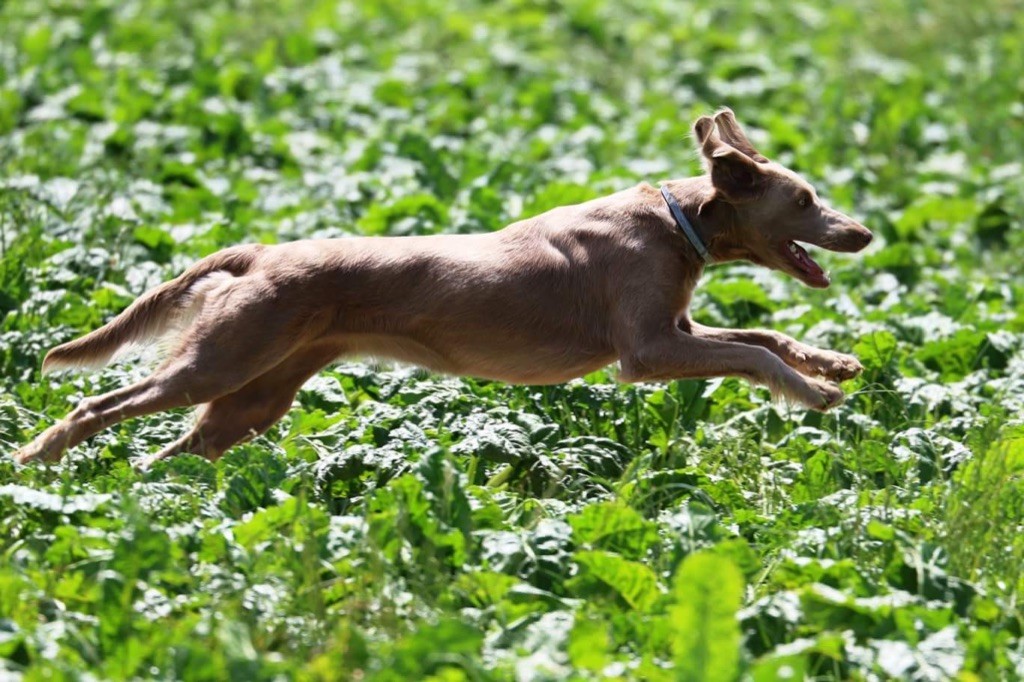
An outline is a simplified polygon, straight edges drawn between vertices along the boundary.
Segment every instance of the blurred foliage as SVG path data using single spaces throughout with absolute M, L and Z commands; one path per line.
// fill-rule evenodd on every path
M 1010 0 L 678 3 L 625 1 L 13 0 L 0 6 L 0 450 L 11 451 L 86 395 L 125 384 L 146 370 L 132 361 L 95 374 L 39 378 L 44 350 L 101 324 L 143 291 L 218 248 L 237 243 L 365 234 L 493 231 L 518 218 L 648 181 L 700 172 L 687 132 L 694 117 L 731 105 L 763 153 L 802 172 L 836 206 L 857 216 L 880 236 L 864 256 L 823 254 L 835 284 L 819 292 L 745 264 L 712 269 L 693 303 L 696 318 L 711 325 L 768 326 L 860 356 L 866 368 L 845 406 L 826 417 L 788 409 L 736 380 L 619 387 L 610 371 L 556 387 L 515 387 L 346 362 L 310 382 L 283 423 L 214 464 L 183 456 L 140 475 L 129 461 L 163 445 L 187 426 L 180 412 L 131 421 L 97 436 L 53 468 L 0 466 L 0 674 L 31 679 L 645 679 L 1024 679 L 1024 454 L 1023 105 L 1024 5 Z

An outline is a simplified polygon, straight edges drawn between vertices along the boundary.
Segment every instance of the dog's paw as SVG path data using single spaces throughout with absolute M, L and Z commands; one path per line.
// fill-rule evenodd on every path
M 34 443 L 30 443 L 14 452 L 12 455 L 13 460 L 19 464 L 24 465 L 41 458 L 42 454 L 38 450 L 38 448 L 33 447 Z
M 829 381 L 840 382 L 852 379 L 859 375 L 864 369 L 860 362 L 853 356 L 827 351 L 821 351 L 807 356 L 803 360 L 801 369 L 810 376 L 819 376 Z
M 22 465 L 39 461 L 47 463 L 52 463 L 60 460 L 64 450 L 61 439 L 54 437 L 54 433 L 49 430 L 37 436 L 32 442 L 23 446 L 12 454 L 14 461 Z
M 837 384 L 802 375 L 794 371 L 790 371 L 784 382 L 773 386 L 773 395 L 778 398 L 783 398 L 790 402 L 816 411 L 825 412 L 842 403 L 845 397 L 843 390 Z
M 845 394 L 841 388 L 834 384 L 814 379 L 809 379 L 808 383 L 811 390 L 811 399 L 806 402 L 807 406 L 811 409 L 822 412 L 826 412 L 844 402 Z
M 831 353 L 822 364 L 821 370 L 821 375 L 831 381 L 841 382 L 854 378 L 860 374 L 864 369 L 861 363 L 853 356 L 837 353 Z
M 159 452 L 143 456 L 136 459 L 131 462 L 131 466 L 139 473 L 144 473 L 149 471 L 155 465 L 159 462 L 172 457 L 175 453 L 164 450 Z

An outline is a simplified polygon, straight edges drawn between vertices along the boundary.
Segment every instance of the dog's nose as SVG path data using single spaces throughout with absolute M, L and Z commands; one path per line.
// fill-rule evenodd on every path
M 856 240 L 858 244 L 858 250 L 865 248 L 873 241 L 873 233 L 866 229 L 861 228 L 861 229 L 856 230 Z

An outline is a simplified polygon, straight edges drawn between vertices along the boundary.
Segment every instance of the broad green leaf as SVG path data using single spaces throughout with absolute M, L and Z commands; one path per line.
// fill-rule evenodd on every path
M 573 580 L 578 586 L 600 585 L 622 598 L 629 606 L 642 612 L 650 611 L 662 595 L 656 576 L 651 569 L 642 564 L 627 560 L 613 552 L 595 551 L 581 551 L 574 554 L 573 558 L 580 567 L 580 574 Z
M 696 682 L 731 682 L 739 676 L 741 636 L 737 614 L 742 603 L 744 586 L 742 574 L 729 559 L 706 552 L 689 555 L 680 566 L 674 578 L 672 597 L 674 603 L 668 612 L 674 632 L 672 643 L 677 679 Z
M 591 546 L 595 548 L 618 553 L 628 559 L 640 559 L 652 547 L 658 543 L 657 524 L 645 520 L 632 508 L 616 503 L 597 503 L 586 506 L 580 514 L 574 515 L 569 519 L 577 543 Z

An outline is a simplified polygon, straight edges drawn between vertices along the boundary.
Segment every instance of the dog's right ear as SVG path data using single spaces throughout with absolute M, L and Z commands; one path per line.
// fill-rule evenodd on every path
M 701 152 L 715 188 L 726 200 L 736 203 L 746 202 L 757 198 L 762 194 L 767 176 L 753 159 L 722 140 L 716 128 L 715 120 L 708 116 L 702 116 L 693 124 L 693 130 L 699 151 Z

